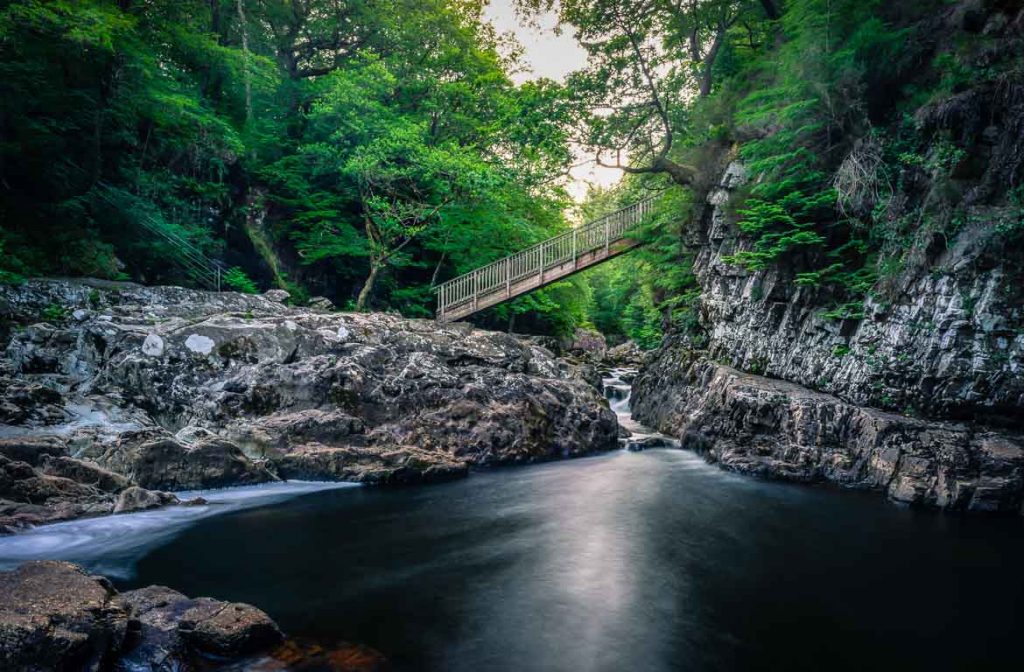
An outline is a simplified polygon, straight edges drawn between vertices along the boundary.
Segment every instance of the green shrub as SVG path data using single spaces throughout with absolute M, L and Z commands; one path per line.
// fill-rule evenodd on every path
M 242 269 L 236 266 L 225 272 L 222 278 L 224 284 L 233 290 L 241 293 L 250 294 L 255 294 L 259 293 L 259 288 L 247 275 Z
M 63 321 L 67 319 L 68 313 L 64 307 L 57 304 L 51 304 L 42 311 L 40 316 L 43 321 L 54 323 Z

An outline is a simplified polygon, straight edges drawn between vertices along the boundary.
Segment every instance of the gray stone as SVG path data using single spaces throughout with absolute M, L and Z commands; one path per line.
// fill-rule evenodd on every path
M 120 493 L 112 513 L 126 513 L 162 507 L 167 505 L 179 503 L 178 497 L 170 493 L 152 491 L 136 486 L 131 486 Z
M 99 671 L 108 668 L 121 649 L 129 622 L 128 609 L 107 582 L 89 576 L 80 568 L 69 563 L 53 561 L 36 561 L 23 564 L 13 571 L 0 572 L 0 669 L 25 671 L 66 670 Z
M 271 289 L 264 293 L 263 296 L 270 301 L 283 304 L 291 297 L 290 293 L 282 289 Z

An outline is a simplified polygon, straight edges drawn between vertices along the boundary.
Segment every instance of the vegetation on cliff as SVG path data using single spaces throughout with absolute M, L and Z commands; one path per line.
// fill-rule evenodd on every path
M 980 220 L 1005 243 L 1019 241 L 1024 231 L 1024 153 L 988 129 L 1020 127 L 1023 62 L 1019 6 L 1000 0 L 693 0 L 515 0 L 524 15 L 553 10 L 589 53 L 589 65 L 560 84 L 543 79 L 516 86 L 510 76 L 520 66 L 516 46 L 482 20 L 483 0 L 310 0 L 62 1 L 14 0 L 0 4 L 0 135 L 0 281 L 44 272 L 189 283 L 188 265 L 172 263 L 181 251 L 152 231 L 168 232 L 224 263 L 230 286 L 245 291 L 284 286 L 298 299 L 324 293 L 341 306 L 397 310 L 412 317 L 431 313 L 433 285 L 568 227 L 560 179 L 578 146 L 628 175 L 616 190 L 593 193 L 582 214 L 595 215 L 652 193 L 661 197 L 660 215 L 639 234 L 649 242 L 643 251 L 490 311 L 477 318 L 490 325 L 561 333 L 589 321 L 611 336 L 655 346 L 665 325 L 688 330 L 697 324 L 688 235 L 701 224 L 707 197 L 728 162 L 739 159 L 751 179 L 728 206 L 747 243 L 727 259 L 747 271 L 781 268 L 836 318 L 859 318 L 865 296 L 885 296 L 909 270 L 918 271 Z

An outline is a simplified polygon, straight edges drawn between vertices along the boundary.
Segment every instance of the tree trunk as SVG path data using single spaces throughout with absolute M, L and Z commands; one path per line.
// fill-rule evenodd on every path
M 382 267 L 378 262 L 371 261 L 371 267 L 370 272 L 365 281 L 357 299 L 356 308 L 357 312 L 364 312 L 368 301 L 371 295 L 377 278 Z
M 716 34 L 713 42 L 704 62 L 700 88 L 700 97 L 706 97 L 711 93 L 713 82 L 713 68 L 719 52 L 724 42 L 726 33 L 725 29 L 720 29 Z
M 780 13 L 778 5 L 775 0 L 761 0 L 761 4 L 768 19 L 775 20 L 780 17 Z

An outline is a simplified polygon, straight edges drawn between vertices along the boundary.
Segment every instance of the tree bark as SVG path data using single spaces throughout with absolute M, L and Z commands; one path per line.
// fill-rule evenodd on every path
M 780 18 L 780 13 L 778 5 L 775 0 L 761 0 L 761 4 L 768 19 L 773 20 Z
M 378 262 L 371 261 L 371 267 L 370 272 L 365 281 L 362 288 L 359 293 L 357 300 L 356 307 L 357 312 L 364 312 L 369 299 L 373 291 L 376 280 L 382 267 Z
M 711 92 L 713 84 L 713 68 L 720 50 L 724 43 L 726 33 L 725 29 L 720 29 L 716 34 L 713 42 L 705 59 L 701 78 L 700 93 L 700 97 L 707 97 Z

